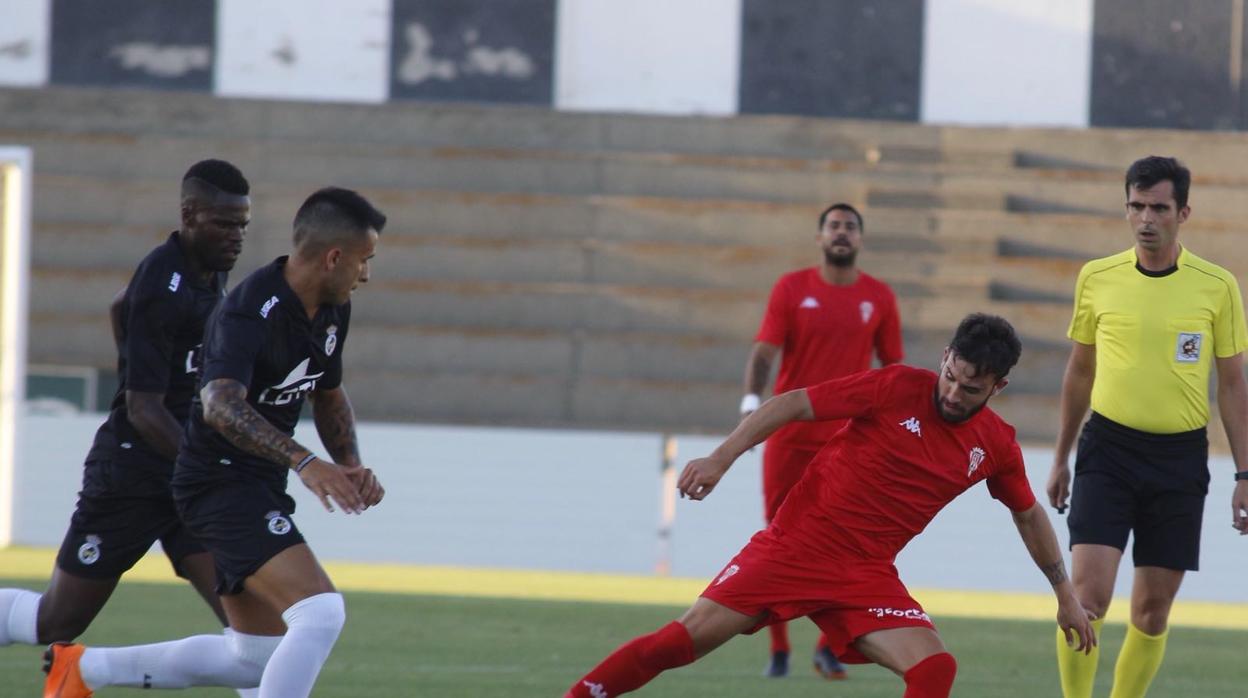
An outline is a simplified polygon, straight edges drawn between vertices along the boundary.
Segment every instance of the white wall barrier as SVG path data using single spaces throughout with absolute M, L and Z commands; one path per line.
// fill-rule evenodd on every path
M 298 503 L 297 523 L 322 559 L 651 574 L 663 549 L 658 534 L 661 504 L 661 436 L 656 434 L 363 424 L 358 429 L 366 462 L 378 472 L 388 492 L 382 505 L 358 517 L 326 513 L 294 477 L 289 486 Z M 913 587 L 1044 592 L 1048 586 L 1019 541 L 1009 514 L 981 485 L 949 505 L 897 560 L 904 579 Z M 101 415 L 58 417 L 26 415 L 20 424 L 24 434 L 17 466 L 14 509 L 14 541 L 21 545 L 56 546 L 63 535 L 80 481 L 82 461 Z M 671 542 L 671 574 L 705 578 L 715 574 L 761 525 L 759 455 L 758 450 L 743 457 L 707 501 L 678 500 Z M 1233 468 L 1226 457 L 1211 462 L 1213 477 L 1206 509 L 1201 571 L 1184 580 L 1184 599 L 1243 602 L 1244 546 L 1228 523 Z M 692 457 L 706 454 L 719 440 L 702 436 L 678 436 L 677 468 Z M 1024 449 L 1031 481 L 1040 493 L 1052 454 L 1047 449 Z M 1129 555 L 1121 570 L 1117 594 L 1130 594 Z M 302 424 L 297 435 L 306 443 L 318 443 L 310 424 Z M 1065 546 L 1065 519 L 1050 515 Z

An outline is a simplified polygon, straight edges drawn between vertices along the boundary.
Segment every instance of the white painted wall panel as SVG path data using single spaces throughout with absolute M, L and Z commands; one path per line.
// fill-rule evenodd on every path
M 678 114 L 733 114 L 737 112 L 741 8 L 741 0 L 630 0 L 562 0 L 558 7 L 556 48 L 555 107 L 564 110 L 615 111 Z
M 995 124 L 1087 127 L 1088 121 L 1093 0 L 1050 0 L 1046 2 L 1019 2 L 1015 0 L 929 0 L 926 7 L 920 118 L 927 123 Z
M 338 0 L 270 0 L 260 3 L 243 0 L 218 0 L 218 35 L 216 69 L 216 91 L 217 95 L 326 101 L 381 102 L 387 99 L 391 0 L 357 0 L 349 3 Z
M 47 83 L 50 63 L 50 40 L 51 0 L 3 0 L 0 4 L 0 85 L 11 86 L 39 86 Z

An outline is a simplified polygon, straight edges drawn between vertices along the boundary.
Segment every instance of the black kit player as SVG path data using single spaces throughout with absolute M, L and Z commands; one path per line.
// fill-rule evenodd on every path
M 169 485 L 174 461 L 198 380 L 197 356 L 207 319 L 225 293 L 227 274 L 239 259 L 250 218 L 250 184 L 235 166 L 222 160 L 203 160 L 190 167 L 181 181 L 181 227 L 144 257 L 112 309 L 114 338 L 117 344 L 119 385 L 106 422 L 99 428 L 85 462 L 82 489 L 44 595 L 21 589 L 0 589 L 0 644 L 39 644 L 73 640 L 87 628 L 106 603 L 123 575 L 159 540 L 176 573 L 191 582 L 223 623 L 227 620 L 214 590 L 214 566 L 210 555 L 180 524 Z
M 344 602 L 291 519 L 295 504 L 285 490 L 291 469 L 331 512 L 331 500 L 348 513 L 358 513 L 380 501 L 385 491 L 359 456 L 353 411 L 342 383 L 342 357 L 349 329 L 352 290 L 369 279 L 369 266 L 386 217 L 355 191 L 330 187 L 310 195 L 294 217 L 294 251 L 257 270 L 234 289 L 209 320 L 204 337 L 201 385 L 179 452 L 172 486 L 179 512 L 188 529 L 213 554 L 223 608 L 237 635 L 258 641 L 243 647 L 211 634 L 156 644 L 115 648 L 85 648 L 81 645 L 54 644 L 45 656 L 45 697 L 86 698 L 97 688 L 112 685 L 177 688 L 195 685 L 258 687 L 260 698 L 297 698 L 308 695 L 345 622 Z M 292 438 L 304 401 L 310 398 L 317 432 L 333 460 L 322 460 Z

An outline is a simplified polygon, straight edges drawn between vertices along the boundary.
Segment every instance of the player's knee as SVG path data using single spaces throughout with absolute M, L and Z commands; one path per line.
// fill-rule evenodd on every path
M 266 665 L 282 640 L 282 636 L 263 636 L 240 633 L 228 628 L 224 631 L 228 641 L 231 654 L 237 662 L 239 666 L 251 674 L 247 679 L 254 679 L 254 685 L 258 685 Z
M 946 652 L 932 655 L 919 662 L 905 672 L 904 677 L 907 686 L 913 686 L 925 689 L 924 695 L 937 696 L 948 696 L 956 676 L 957 668 L 957 662 L 951 654 Z
M 282 615 L 289 629 L 329 634 L 335 639 L 345 624 L 345 604 L 341 594 L 333 592 L 318 594 L 304 599 L 290 606 Z

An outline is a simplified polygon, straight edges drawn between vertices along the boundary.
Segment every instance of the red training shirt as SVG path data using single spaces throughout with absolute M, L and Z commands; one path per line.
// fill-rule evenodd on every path
M 799 270 L 782 276 L 774 286 L 756 340 L 781 346 L 782 356 L 774 393 L 778 394 L 870 369 L 873 351 L 884 365 L 900 362 L 904 355 L 896 300 L 888 285 L 861 271 L 855 283 L 845 286 L 832 285 L 822 279 L 818 267 Z M 802 422 L 786 426 L 770 438 L 795 447 L 817 450 L 842 426 L 842 422 Z
M 933 397 L 938 376 L 930 370 L 896 365 L 825 382 L 806 389 L 817 420 L 851 418 L 849 426 L 836 434 L 818 454 L 778 512 L 773 524 L 784 536 L 792 536 L 804 551 L 839 558 L 890 560 L 952 500 L 984 479 L 990 494 L 1017 513 L 1031 508 L 1036 500 L 1028 481 L 1014 429 L 987 406 L 963 423 L 950 423 L 940 416 Z

